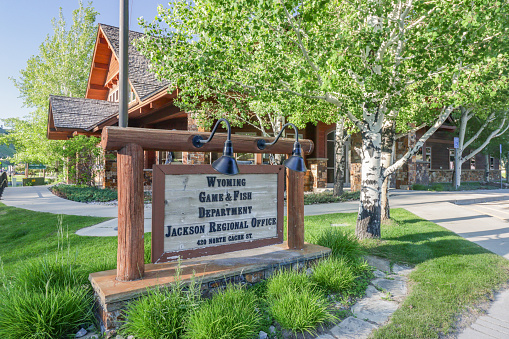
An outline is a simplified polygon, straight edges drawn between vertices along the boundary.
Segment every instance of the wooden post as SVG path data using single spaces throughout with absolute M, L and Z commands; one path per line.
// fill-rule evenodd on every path
M 289 249 L 301 250 L 304 246 L 304 173 L 292 171 L 287 169 L 287 236 Z
M 117 280 L 122 281 L 129 281 L 139 279 L 144 276 L 144 207 L 143 184 L 143 169 L 144 155 L 142 147 L 136 144 L 131 143 L 120 149 L 117 155 L 118 197 L 118 240 L 117 263 Z

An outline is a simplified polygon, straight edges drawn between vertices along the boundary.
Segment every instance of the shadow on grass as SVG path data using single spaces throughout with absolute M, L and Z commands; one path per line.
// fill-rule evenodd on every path
M 397 238 L 395 242 L 389 242 L 381 243 L 373 247 L 368 245 L 368 252 L 374 255 L 387 258 L 394 262 L 398 262 L 407 264 L 416 265 L 425 262 L 429 260 L 452 255 L 472 255 L 489 253 L 491 252 L 477 245 L 470 243 L 462 239 L 438 239 L 430 241 L 425 239 L 416 242 L 406 241 L 402 241 Z

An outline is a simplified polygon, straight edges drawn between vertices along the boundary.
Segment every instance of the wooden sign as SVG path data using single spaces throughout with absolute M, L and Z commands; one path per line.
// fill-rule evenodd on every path
M 152 262 L 157 263 L 175 260 L 179 257 L 183 259 L 271 245 L 283 242 L 284 167 L 264 165 L 239 165 L 240 174 L 232 176 L 224 175 L 217 172 L 209 165 L 184 166 L 180 165 L 154 165 L 153 171 Z

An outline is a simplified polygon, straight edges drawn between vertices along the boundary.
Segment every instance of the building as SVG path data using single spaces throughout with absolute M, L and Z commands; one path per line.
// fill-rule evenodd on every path
M 55 140 L 67 139 L 77 134 L 100 136 L 103 127 L 118 125 L 119 29 L 110 25 L 99 24 L 85 98 L 76 98 L 53 96 L 49 97 L 49 108 L 47 138 Z M 132 44 L 133 40 L 139 38 L 144 34 L 131 31 L 129 35 L 129 82 L 131 93 L 128 108 L 128 122 L 130 127 L 176 130 L 201 131 L 192 114 L 181 110 L 172 103 L 178 93 L 168 93 L 168 83 L 159 81 L 149 70 L 149 63 L 136 49 Z M 453 126 L 443 125 L 424 146 L 422 153 L 414 157 L 395 176 L 395 187 L 403 187 L 416 183 L 451 181 L 450 157 L 453 140 L 451 132 Z M 334 140 L 335 126 L 319 122 L 315 125 L 311 123 L 299 131 L 299 136 L 313 141 L 315 145 L 314 151 L 306 159 L 308 170 L 305 181 L 306 190 L 325 188 L 332 183 L 334 170 Z M 116 187 L 116 158 L 114 153 L 106 153 L 102 164 L 95 164 L 96 176 L 96 183 L 104 187 Z M 346 162 L 350 172 L 346 179 L 349 184 L 351 180 L 352 189 L 360 189 L 360 159 L 355 151 L 351 151 L 350 144 L 360 143 L 360 135 L 354 135 L 346 146 Z M 209 164 L 219 156 L 214 153 L 192 152 L 176 152 L 172 154 L 174 162 L 186 164 Z M 169 152 L 145 151 L 144 166 L 147 186 L 151 185 L 151 169 L 153 164 L 164 164 L 168 159 Z M 476 157 L 475 162 L 465 165 L 464 178 L 481 181 L 485 162 L 482 157 Z M 422 129 L 397 139 L 395 153 L 401 156 L 426 129 Z M 267 155 L 257 154 L 237 154 L 237 159 L 254 164 L 262 164 L 267 162 Z M 232 128 L 232 133 L 255 135 L 259 133 L 253 128 Z M 489 161 L 494 169 L 498 169 L 498 159 Z M 500 172 L 493 171 L 494 180 Z

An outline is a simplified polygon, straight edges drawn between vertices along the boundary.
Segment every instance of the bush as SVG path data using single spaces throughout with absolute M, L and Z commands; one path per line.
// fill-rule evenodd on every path
M 60 184 L 52 187 L 51 189 L 52 193 L 60 197 L 70 200 L 80 202 L 105 202 L 115 200 L 117 199 L 117 191 L 109 189 L 103 189 L 95 187 L 90 186 L 78 185 L 72 185 Z
M 330 227 L 323 230 L 310 241 L 316 244 L 332 249 L 332 255 L 337 256 L 343 256 L 349 259 L 357 260 L 364 252 L 360 244 L 357 240 L 353 234 L 347 233 L 337 228 Z
M 360 191 L 348 192 L 344 192 L 340 197 L 335 197 L 331 191 L 325 191 L 320 193 L 310 193 L 304 195 L 304 203 L 305 205 L 325 203 L 342 202 L 356 200 L 360 198 Z
M 147 295 L 129 304 L 126 313 L 127 321 L 120 327 L 124 335 L 133 335 L 138 338 L 152 338 L 156 339 L 163 338 L 180 338 L 185 328 L 185 322 L 191 312 L 196 306 L 199 300 L 199 293 L 193 283 L 188 290 L 184 290 L 183 286 L 179 281 L 169 289 L 160 288 L 149 290 Z
M 13 286 L 3 288 L 0 294 L 0 337 L 5 339 L 34 338 L 57 338 L 66 337 L 77 332 L 81 324 L 89 324 L 93 321 L 92 304 L 93 298 L 88 288 L 81 287 L 47 288 L 43 291 L 33 291 Z
M 412 190 L 426 190 L 429 188 L 425 185 L 421 184 L 413 184 L 412 186 Z
M 305 273 L 293 271 L 294 270 L 278 270 L 267 282 L 266 289 L 267 289 L 266 293 L 269 299 L 271 298 L 273 299 L 281 297 L 283 294 L 287 293 L 288 289 L 289 289 L 295 292 L 300 292 L 306 290 L 311 290 L 316 288 L 316 285 L 312 282 L 310 280 Z
M 289 287 L 279 297 L 269 301 L 270 312 L 282 328 L 290 330 L 294 332 L 305 332 L 312 333 L 317 326 L 322 323 L 337 320 L 328 308 L 328 302 L 322 295 L 311 289 L 305 289 L 298 292 Z
M 254 293 L 237 286 L 230 285 L 223 291 L 215 295 L 209 300 L 205 302 L 190 315 L 188 322 L 187 331 L 183 337 L 191 339 L 207 339 L 211 338 L 232 339 L 249 339 L 258 334 L 258 330 L 261 319 L 261 313 L 259 312 L 258 299 Z
M 314 266 L 313 271 L 312 280 L 317 283 L 320 287 L 333 292 L 346 292 L 354 286 L 356 277 L 350 263 L 342 257 L 330 257 L 320 261 Z

